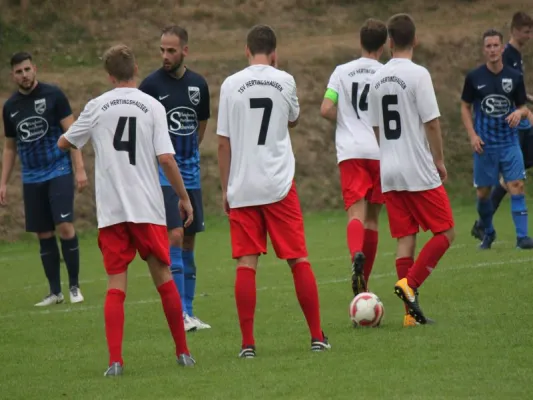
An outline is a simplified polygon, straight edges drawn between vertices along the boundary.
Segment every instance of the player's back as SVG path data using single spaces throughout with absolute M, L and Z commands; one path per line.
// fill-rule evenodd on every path
M 377 70 L 383 66 L 378 60 L 362 57 L 356 60 L 338 66 L 334 72 L 328 87 L 338 86 L 338 89 L 334 88 L 338 94 L 336 138 L 337 156 L 339 162 L 350 158 L 379 159 L 379 148 L 368 115 L 368 95 L 372 79 Z
M 289 74 L 267 65 L 253 65 L 225 79 L 221 89 L 221 97 L 225 103 L 218 108 L 223 117 L 219 117 L 218 133 L 229 137 L 231 145 L 231 163 L 228 190 L 228 200 L 232 207 L 267 204 L 281 200 L 289 191 L 294 176 L 295 162 L 288 130 L 288 122 L 297 120 L 299 113 L 299 108 L 294 78 Z
M 134 88 L 117 88 L 105 93 L 93 101 L 94 113 L 91 137 L 96 157 L 95 173 L 96 177 L 96 198 L 100 224 L 110 225 L 114 223 L 127 222 L 165 224 L 164 204 L 158 174 L 157 150 L 162 137 L 170 144 L 167 131 L 166 120 L 158 121 L 158 116 L 164 118 L 165 114 L 163 106 L 150 96 Z
M 423 67 L 407 59 L 397 59 L 393 58 L 375 74 L 370 91 L 370 99 L 369 109 L 372 125 L 379 126 L 380 136 L 379 140 L 381 155 L 380 160 L 382 192 L 393 190 L 404 190 L 415 191 L 428 190 L 439 186 L 441 182 L 427 140 L 424 124 L 440 116 L 438 105 L 429 72 Z

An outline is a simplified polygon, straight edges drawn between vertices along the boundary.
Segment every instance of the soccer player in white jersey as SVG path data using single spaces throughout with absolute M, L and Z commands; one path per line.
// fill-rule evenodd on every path
M 419 305 L 417 290 L 431 273 L 454 239 L 454 220 L 449 200 L 443 184 L 447 176 L 444 160 L 441 130 L 439 120 L 440 114 L 430 74 L 427 69 L 412 62 L 413 51 L 416 41 L 416 28 L 413 20 L 408 14 L 397 14 L 388 21 L 389 44 L 393 57 L 374 75 L 369 95 L 369 111 L 370 121 L 375 130 L 380 146 L 381 185 L 389 218 L 391 236 L 398 239 L 396 265 L 399 280 L 395 286 L 395 292 L 404 302 L 408 310 L 404 320 L 404 326 L 411 326 L 417 323 L 424 324 L 432 321 L 426 318 Z M 424 246 L 414 262 L 416 238 L 420 226 L 425 231 L 430 230 L 434 235 Z
M 79 118 L 59 140 L 57 145 L 64 150 L 83 147 L 91 139 L 95 153 L 96 199 L 99 234 L 98 241 L 108 277 L 108 289 L 104 307 L 106 336 L 110 358 L 105 376 L 121 375 L 123 371 L 122 344 L 124 325 L 124 302 L 126 294 L 127 271 L 137 252 L 147 262 L 155 285 L 160 295 L 165 315 L 175 343 L 178 365 L 193 366 L 195 362 L 190 355 L 187 345 L 180 297 L 170 271 L 169 246 L 167 233 L 163 195 L 159 184 L 158 161 L 180 199 L 179 207 L 183 218 L 187 217 L 186 226 L 192 222 L 193 210 L 178 167 L 174 158 L 174 150 L 169 136 L 165 110 L 157 100 L 137 89 L 135 79 L 137 68 L 132 50 L 123 45 L 117 45 L 109 49 L 103 56 L 104 66 L 115 88 L 92 100 L 86 105 Z
M 337 66 L 330 78 L 321 107 L 321 115 L 328 120 L 336 121 L 336 140 L 337 158 L 340 174 L 343 199 L 348 216 L 347 239 L 352 265 L 352 288 L 354 295 L 367 291 L 368 282 L 376 255 L 378 240 L 378 217 L 384 201 L 380 184 L 379 147 L 371 125 L 368 121 L 368 94 L 372 77 L 383 64 L 379 63 L 387 37 L 387 28 L 384 22 L 369 18 L 360 29 L 360 41 L 362 49 L 362 56 L 356 60 Z
M 287 260 L 292 272 L 297 296 L 311 334 L 311 351 L 321 351 L 331 348 L 321 328 L 318 291 L 314 273 L 308 260 L 302 213 L 294 182 L 295 162 L 288 129 L 297 125 L 299 114 L 299 105 L 294 78 L 289 74 L 277 69 L 276 38 L 274 31 L 269 26 L 257 25 L 248 32 L 246 51 L 250 66 L 227 78 L 221 86 L 217 130 L 219 137 L 218 157 L 223 196 L 224 209 L 229 217 L 232 248 L 232 257 L 237 260 L 235 296 L 242 336 L 242 343 L 239 357 L 252 358 L 256 356 L 255 340 L 253 332 L 256 301 L 256 271 L 260 254 L 267 254 L 267 232 L 278 258 Z

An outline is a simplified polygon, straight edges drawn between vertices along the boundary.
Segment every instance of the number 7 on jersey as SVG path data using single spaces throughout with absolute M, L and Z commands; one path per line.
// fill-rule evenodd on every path
M 273 101 L 269 98 L 250 98 L 250 109 L 256 109 L 260 108 L 264 109 L 261 123 L 259 132 L 258 145 L 265 145 L 268 130 L 273 106 Z

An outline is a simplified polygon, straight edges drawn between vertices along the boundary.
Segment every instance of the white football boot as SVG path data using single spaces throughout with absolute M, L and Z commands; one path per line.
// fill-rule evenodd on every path
M 64 297 L 62 293 L 58 293 L 60 294 L 49 294 L 40 302 L 34 305 L 37 307 L 44 307 L 56 304 L 59 304 L 64 302 Z
M 184 312 L 183 311 L 183 315 L 184 327 L 186 332 L 192 332 L 197 330 L 197 326 L 196 325 L 193 321 L 189 315 Z
M 190 318 L 196 326 L 198 330 L 206 329 L 210 329 L 211 327 L 210 325 L 204 322 L 197 317 L 195 316 L 190 317 Z
M 70 294 L 70 303 L 74 304 L 76 303 L 80 303 L 84 301 L 84 298 L 79 288 L 75 286 L 74 286 L 69 289 Z

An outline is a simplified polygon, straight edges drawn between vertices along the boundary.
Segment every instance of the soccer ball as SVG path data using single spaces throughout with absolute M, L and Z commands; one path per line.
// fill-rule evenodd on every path
M 384 312 L 384 306 L 378 296 L 370 292 L 363 292 L 354 297 L 354 298 L 350 304 L 349 310 L 350 318 L 355 328 L 358 326 L 367 327 L 377 327 L 380 325 Z

